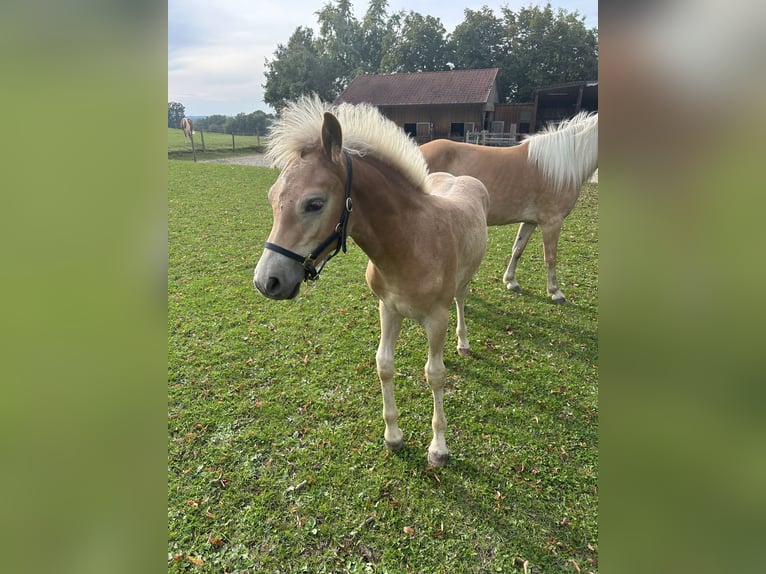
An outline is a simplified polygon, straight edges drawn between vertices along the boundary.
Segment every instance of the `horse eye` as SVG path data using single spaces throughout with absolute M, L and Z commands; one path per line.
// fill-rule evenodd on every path
M 323 208 L 324 204 L 324 200 L 318 198 L 314 198 L 307 202 L 304 208 L 305 212 L 318 212 Z

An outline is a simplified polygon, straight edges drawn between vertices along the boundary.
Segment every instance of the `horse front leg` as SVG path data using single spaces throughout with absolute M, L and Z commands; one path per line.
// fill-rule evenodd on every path
M 449 457 L 449 452 L 445 441 L 446 419 L 444 411 L 444 387 L 446 376 L 446 371 L 443 360 L 443 355 L 449 316 L 449 309 L 440 309 L 435 315 L 428 318 L 424 323 L 428 339 L 428 359 L 424 369 L 428 383 L 432 391 L 434 407 L 432 421 L 433 437 L 428 449 L 428 462 L 431 466 L 440 467 L 445 465 Z
M 529 240 L 537 225 L 534 223 L 521 222 L 519 227 L 515 241 L 512 250 L 512 255 L 504 276 L 503 280 L 509 290 L 517 292 L 521 292 L 521 288 L 515 278 L 516 269 L 519 261 L 526 247 Z
M 552 301 L 557 304 L 566 304 L 566 299 L 558 284 L 556 271 L 557 255 L 557 246 L 563 221 L 557 221 L 551 223 L 541 224 L 541 229 L 543 237 L 544 258 L 547 271 L 547 292 L 551 297 Z
M 401 329 L 403 317 L 394 311 L 388 309 L 381 299 L 379 305 L 381 332 L 379 345 L 376 355 L 377 369 L 380 381 L 383 399 L 383 417 L 385 424 L 384 440 L 387 447 L 393 450 L 400 450 L 403 446 L 403 435 L 398 425 L 398 411 L 395 400 L 393 379 L 395 371 L 394 364 L 394 351 Z

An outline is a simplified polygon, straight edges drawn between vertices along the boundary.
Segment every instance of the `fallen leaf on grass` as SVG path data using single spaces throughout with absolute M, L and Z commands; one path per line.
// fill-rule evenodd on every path
M 445 533 L 444 529 L 444 525 L 443 520 L 440 525 L 440 529 L 433 533 L 431 537 L 438 538 L 443 537 Z
M 212 533 L 211 532 L 208 536 L 207 540 L 212 546 L 216 547 L 220 547 L 224 545 L 224 541 L 220 538 L 214 537 Z
M 189 556 L 188 555 L 187 560 L 197 566 L 204 566 L 204 560 L 201 558 L 196 558 Z
M 415 534 L 415 530 L 412 527 L 406 526 L 403 529 L 404 533 L 409 534 L 407 535 L 412 536 Z

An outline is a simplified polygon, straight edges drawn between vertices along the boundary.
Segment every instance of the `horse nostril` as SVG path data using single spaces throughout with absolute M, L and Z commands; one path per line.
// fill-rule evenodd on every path
M 280 282 L 278 278 L 274 277 L 270 277 L 267 282 L 266 286 L 266 290 L 269 294 L 273 295 L 279 290 L 280 286 Z

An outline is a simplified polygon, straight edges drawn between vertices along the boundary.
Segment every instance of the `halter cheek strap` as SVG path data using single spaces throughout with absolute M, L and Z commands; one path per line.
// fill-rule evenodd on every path
M 344 204 L 340 219 L 333 233 L 308 255 L 303 256 L 273 243 L 265 242 L 265 248 L 276 252 L 300 263 L 304 270 L 304 281 L 316 280 L 327 262 L 341 250 L 345 253 L 347 252 L 347 229 L 349 216 L 352 210 L 351 190 L 352 178 L 352 161 L 349 153 L 344 148 L 343 152 L 346 158 L 346 166 L 347 178 L 344 193 Z M 317 259 L 326 248 L 330 246 L 335 241 L 335 250 L 316 269 L 315 264 Z

